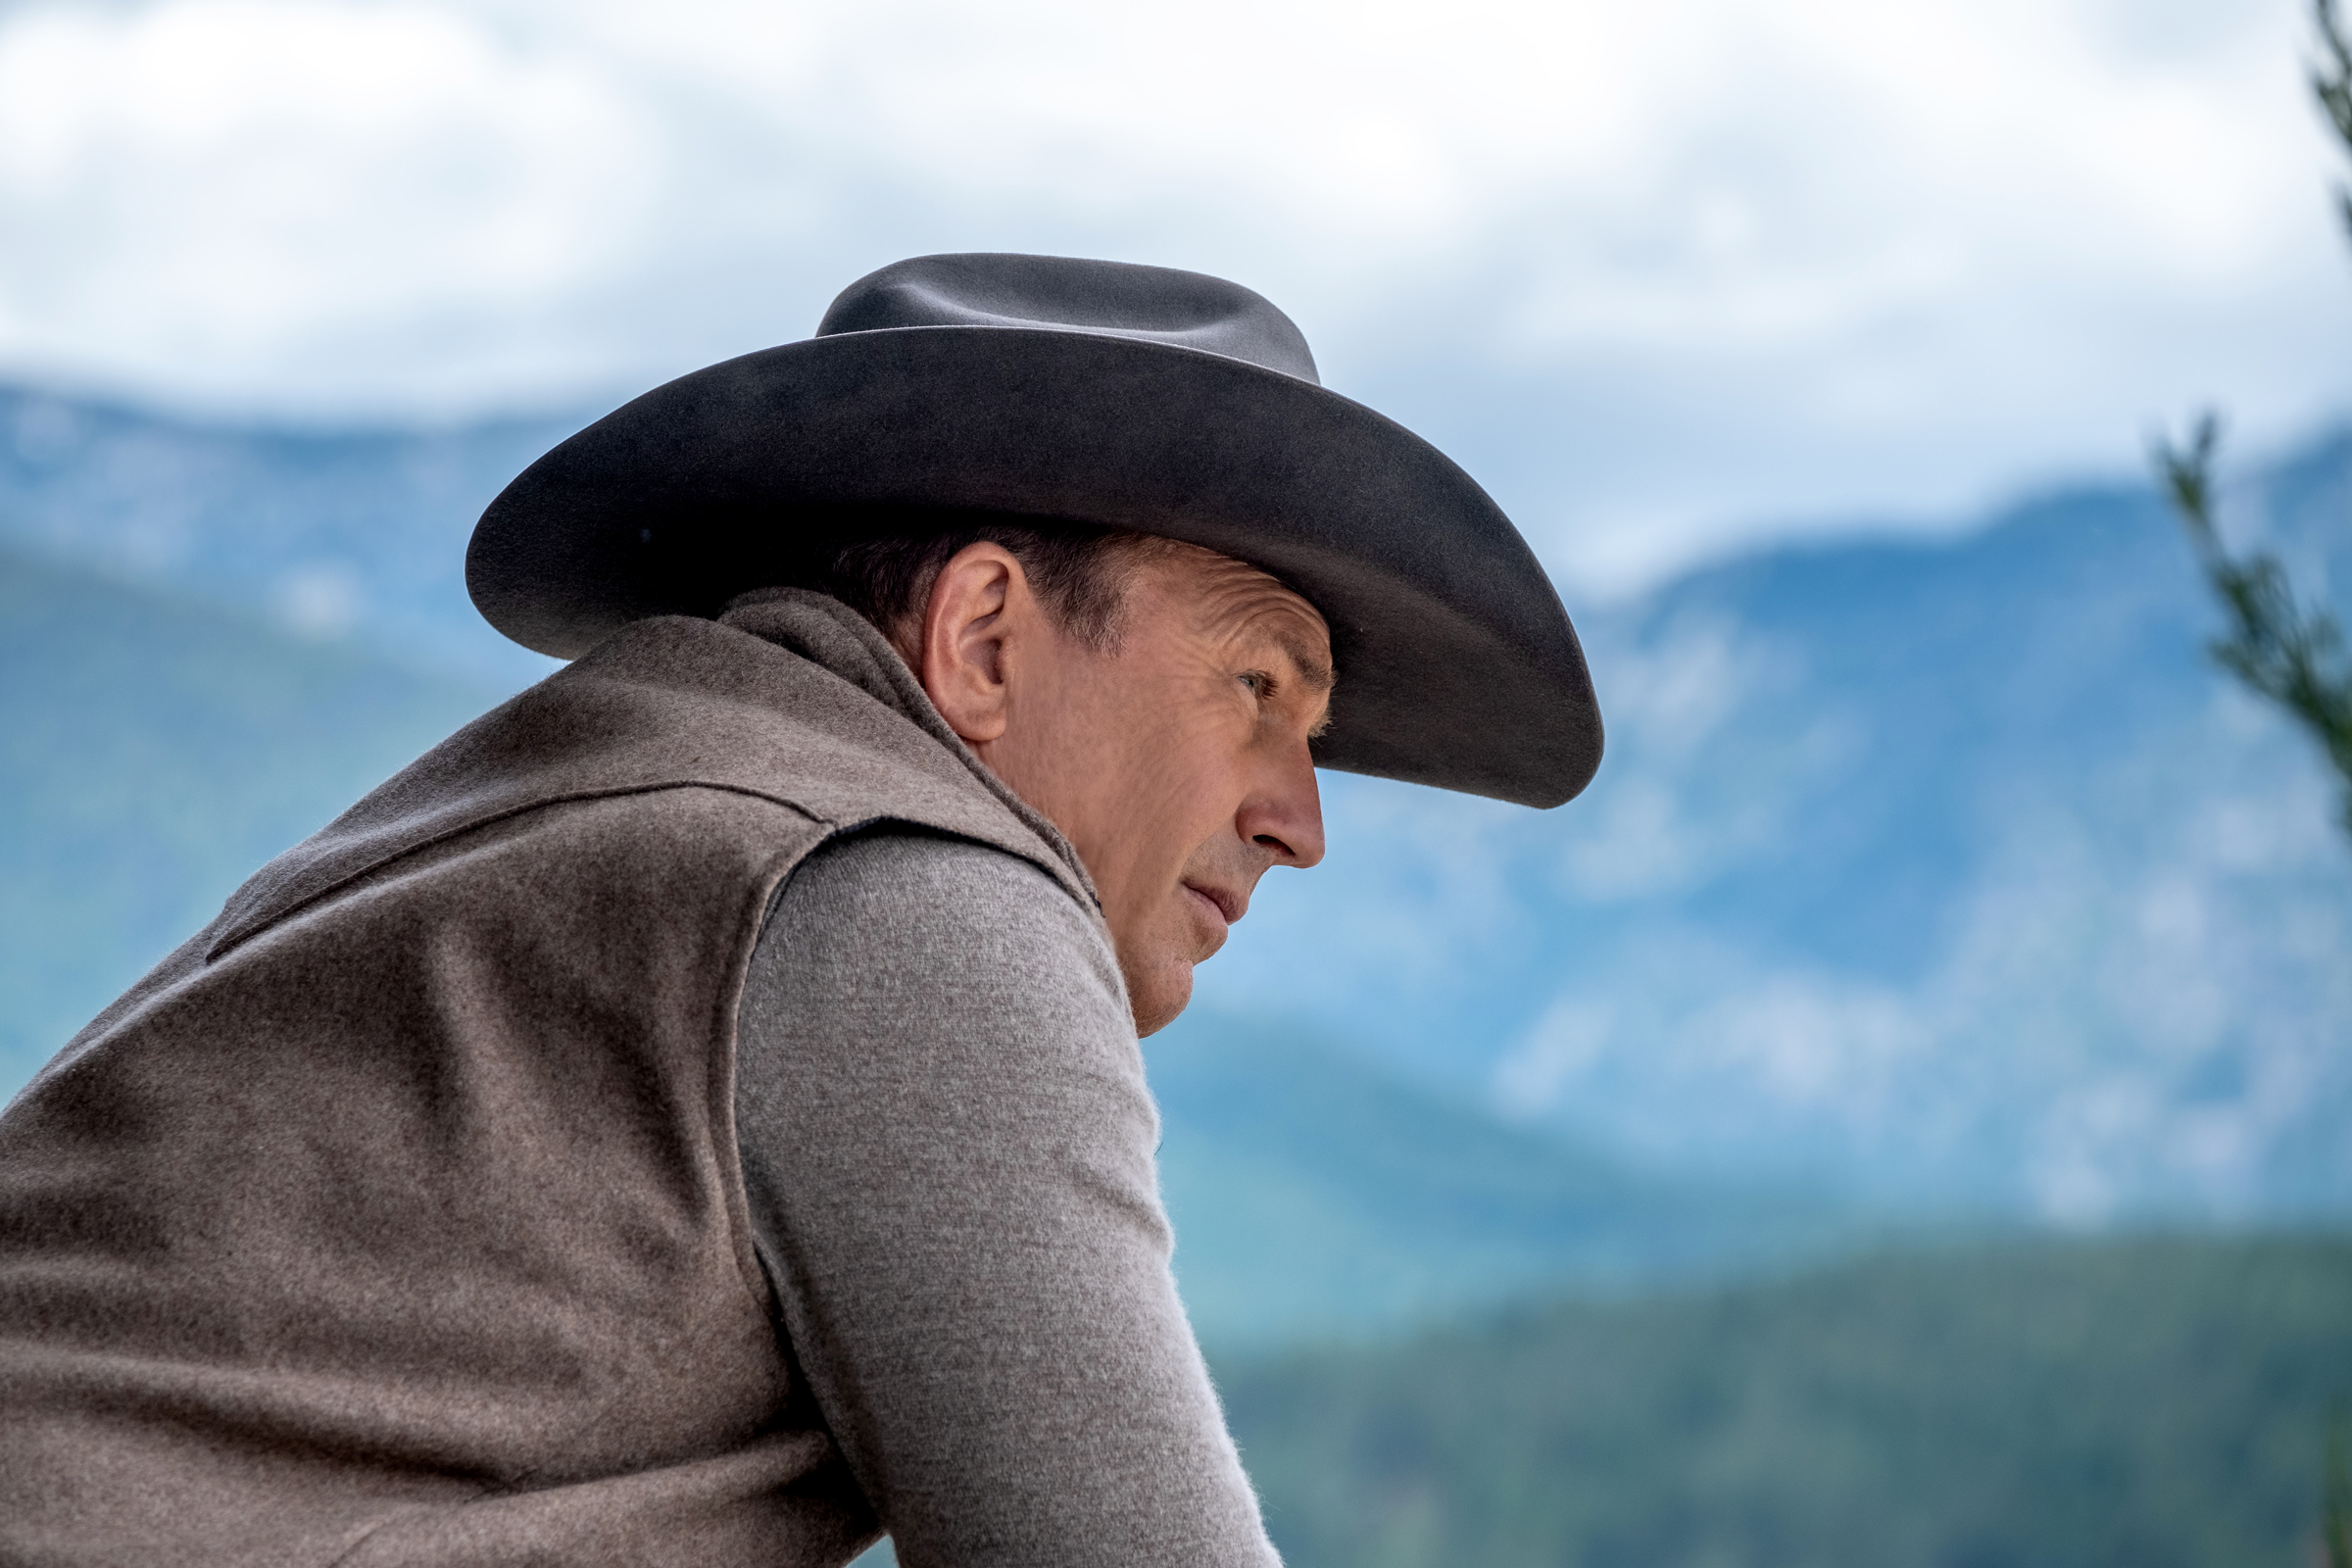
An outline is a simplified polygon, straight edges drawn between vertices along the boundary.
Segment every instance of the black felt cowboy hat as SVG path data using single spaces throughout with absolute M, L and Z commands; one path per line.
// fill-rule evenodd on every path
M 1603 730 L 1585 661 L 1559 599 L 1519 533 L 1475 482 L 1434 448 L 1373 411 L 1321 387 L 1306 342 L 1288 318 L 1252 291 L 1199 273 L 1104 262 L 1005 255 L 950 255 L 905 261 L 858 280 L 836 300 L 812 337 L 703 368 L 644 395 L 564 442 L 515 478 L 482 515 L 467 553 L 467 584 L 476 606 L 501 632 L 542 653 L 572 658 L 629 620 L 658 613 L 714 614 L 736 592 L 799 576 L 795 567 L 868 531 L 904 531 L 907 514 L 990 514 L 1112 526 L 1187 541 L 1253 564 L 1295 588 L 1327 617 L 1341 680 L 1318 763 L 1548 808 L 1575 796 L 1598 766 Z

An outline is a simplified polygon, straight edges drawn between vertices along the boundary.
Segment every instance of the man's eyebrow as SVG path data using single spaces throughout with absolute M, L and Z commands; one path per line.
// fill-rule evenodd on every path
M 1314 651 L 1310 644 L 1293 634 L 1278 634 L 1274 640 L 1291 661 L 1302 681 L 1312 689 L 1327 693 L 1333 690 L 1336 684 L 1336 674 L 1331 663 Z

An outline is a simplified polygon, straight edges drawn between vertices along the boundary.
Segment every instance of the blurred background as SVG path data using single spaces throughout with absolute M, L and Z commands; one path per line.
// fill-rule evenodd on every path
M 1329 861 L 1270 881 L 1183 1021 L 1150 1043 L 1181 1281 L 1279 1542 L 1294 1564 L 2288 1565 L 2322 1561 L 2329 1413 L 2352 1398 L 2352 849 L 2322 751 L 2206 657 L 2223 620 L 2147 463 L 2149 436 L 2211 404 L 2230 415 L 2218 513 L 2230 548 L 2272 552 L 2313 603 L 2352 572 L 2352 267 L 2328 187 L 2347 166 L 2306 83 L 2319 44 L 2300 0 L 1713 0 L 1194 5 L 355 0 L 0 2 L 0 1094 L 12 1093 L 103 1004 L 210 917 L 237 882 L 456 725 L 553 667 L 488 632 L 463 595 L 462 547 L 480 507 L 540 450 L 630 395 L 710 361 L 806 335 L 841 285 L 902 255 L 991 248 L 1193 267 L 1257 287 L 1300 321 L 1333 387 L 1387 412 L 1456 457 L 1521 524 L 1577 615 L 1613 732 L 1589 795 L 1550 814 L 1328 774 Z

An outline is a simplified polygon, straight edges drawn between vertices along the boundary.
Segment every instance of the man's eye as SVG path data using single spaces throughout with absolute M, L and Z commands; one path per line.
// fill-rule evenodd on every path
M 1270 692 L 1272 684 L 1271 677 L 1262 671 L 1250 671 L 1242 674 L 1238 679 L 1255 696 L 1262 699 Z

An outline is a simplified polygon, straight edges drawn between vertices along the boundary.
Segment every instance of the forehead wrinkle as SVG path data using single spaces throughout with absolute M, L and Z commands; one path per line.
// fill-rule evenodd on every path
M 1327 656 L 1316 645 L 1328 641 L 1327 625 L 1312 604 L 1264 570 L 1234 559 L 1189 546 L 1179 575 L 1188 581 L 1201 631 L 1220 639 L 1254 636 L 1266 638 L 1288 655 L 1304 681 L 1318 690 L 1330 691 L 1336 679 Z M 1322 637 L 1304 635 L 1304 627 L 1284 622 L 1309 623 Z M 1251 623 L 1261 620 L 1273 623 L 1262 628 Z

